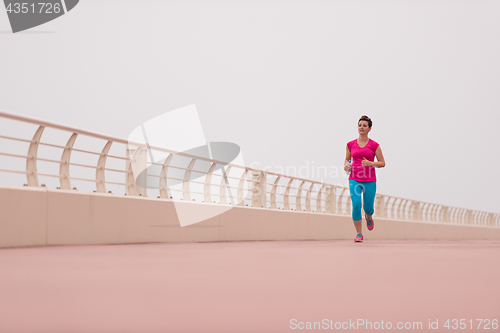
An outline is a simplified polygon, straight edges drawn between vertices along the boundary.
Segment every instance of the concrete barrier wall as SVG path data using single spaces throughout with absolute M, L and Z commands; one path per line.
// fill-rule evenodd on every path
M 20 187 L 0 187 L 0 247 L 18 246 L 47 245 L 47 190 L 42 188 L 32 187 L 18 188 Z
M 216 204 L 177 201 L 175 205 L 186 205 L 182 208 L 198 213 L 220 214 L 202 222 L 184 227 L 180 226 L 173 200 L 123 196 L 63 190 L 56 190 L 34 187 L 17 187 L 1 186 L 0 191 L 0 247 L 47 245 L 112 244 L 160 242 L 202 242 L 225 241 L 274 240 L 310 240 L 343 239 L 352 240 L 355 236 L 355 230 L 350 216 L 318 213 L 272 210 L 264 208 L 236 207 L 227 210 L 228 206 Z M 384 219 L 375 218 L 376 228 L 369 232 L 365 229 L 365 240 L 374 239 L 453 240 L 469 239 L 484 240 L 500 240 L 500 228 L 494 227 Z

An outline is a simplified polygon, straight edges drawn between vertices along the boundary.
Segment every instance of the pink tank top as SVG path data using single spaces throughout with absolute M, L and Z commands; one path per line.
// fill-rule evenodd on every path
M 365 146 L 361 148 L 358 144 L 356 138 L 355 140 L 348 142 L 347 146 L 351 154 L 351 173 L 348 179 L 351 179 L 362 182 L 367 182 L 376 181 L 376 176 L 375 167 L 370 166 L 362 167 L 362 162 L 365 158 L 370 161 L 374 161 L 375 157 L 375 152 L 380 144 L 371 139 L 370 138 L 368 142 Z

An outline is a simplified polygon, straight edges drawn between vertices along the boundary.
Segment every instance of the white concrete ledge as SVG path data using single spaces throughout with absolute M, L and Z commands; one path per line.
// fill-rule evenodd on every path
M 202 242 L 225 241 L 354 239 L 355 230 L 350 216 L 331 214 L 274 210 L 264 208 L 234 207 L 226 211 L 227 206 L 218 204 L 176 201 L 175 205 L 187 205 L 195 212 L 222 213 L 202 222 L 184 227 L 180 226 L 173 200 L 123 196 L 65 190 L 57 190 L 35 187 L 0 186 L 0 247 L 52 245 L 115 244 L 161 242 Z M 372 239 L 452 240 L 500 240 L 500 228 L 494 227 L 386 219 L 376 218 L 374 231 L 364 230 L 365 241 Z

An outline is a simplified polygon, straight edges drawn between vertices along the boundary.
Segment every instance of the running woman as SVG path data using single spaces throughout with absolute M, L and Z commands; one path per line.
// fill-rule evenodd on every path
M 363 242 L 361 208 L 362 204 L 361 197 L 363 193 L 363 207 L 368 230 L 373 230 L 374 226 L 374 222 L 372 218 L 374 211 L 374 203 L 376 191 L 376 177 L 375 168 L 381 168 L 385 166 L 385 161 L 379 144 L 373 140 L 368 138 L 368 134 L 371 130 L 372 124 L 372 120 L 368 117 L 364 115 L 358 120 L 358 129 L 359 137 L 356 139 L 347 143 L 344 170 L 350 172 L 349 181 L 349 186 L 352 204 L 352 218 L 357 234 L 354 242 Z M 378 159 L 374 163 L 374 157 Z M 352 163 L 348 162 L 352 159 Z

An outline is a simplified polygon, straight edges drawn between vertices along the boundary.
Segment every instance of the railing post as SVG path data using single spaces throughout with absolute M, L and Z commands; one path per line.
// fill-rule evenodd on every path
M 183 181 L 183 199 L 187 201 L 191 201 L 190 191 L 190 187 L 191 173 L 193 168 L 196 161 L 197 160 L 193 158 L 190 162 L 185 172 L 185 173 Z
M 128 185 L 126 187 L 126 195 L 136 196 L 138 195 L 143 196 L 147 196 L 147 175 L 145 171 L 147 167 L 147 158 L 146 149 L 139 147 L 131 146 L 127 146 L 127 157 L 130 159 L 127 164 L 127 170 L 128 172 L 126 177 Z M 137 186 L 138 183 L 143 186 Z
M 285 210 L 289 210 L 290 209 L 289 200 L 289 194 L 291 186 L 292 183 L 294 179 L 292 179 L 294 178 L 290 179 L 286 187 L 284 195 L 284 208 Z
M 113 142 L 112 141 L 108 141 L 103 149 L 100 157 L 99 158 L 97 167 L 96 172 L 96 188 L 97 192 L 102 193 L 106 193 L 105 174 L 105 169 L 107 156 L 109 152 L 109 150 Z
M 72 149 L 75 141 L 78 135 L 77 133 L 73 133 L 69 139 L 63 151 L 61 159 L 60 170 L 60 184 L 62 189 L 71 189 L 71 183 L 69 175 L 70 159 Z
M 465 223 L 468 224 L 474 224 L 474 218 L 473 211 L 469 210 L 467 210 L 465 216 Z
M 29 186 L 39 186 L 37 171 L 37 153 L 41 136 L 44 130 L 45 126 L 39 126 L 39 127 L 34 135 L 31 143 L 28 150 L 28 157 L 26 161 L 27 180 Z
M 302 198 L 302 190 L 305 183 L 305 181 L 302 181 L 297 190 L 296 199 L 296 210 L 298 211 L 302 211 L 301 196 Z
M 260 200 L 259 200 L 262 207 L 266 208 L 267 206 L 267 174 L 266 172 L 262 172 L 260 177 L 259 180 L 259 185 L 261 190 L 260 193 Z
M 213 202 L 211 200 L 211 187 L 212 175 L 214 170 L 216 166 L 216 163 L 212 163 L 210 167 L 206 177 L 205 176 L 204 191 L 204 201 L 209 203 Z
M 411 219 L 416 221 L 420 221 L 422 220 L 421 211 L 421 207 L 419 202 L 417 202 L 413 201 L 411 204 L 410 209 L 411 207 Z
M 460 209 L 458 208 L 451 208 L 450 211 L 450 222 L 452 223 L 459 224 L 460 221 L 459 216 Z
M 407 199 L 406 199 L 401 211 L 401 219 L 406 220 L 410 219 L 408 217 L 410 216 L 407 216 L 406 211 L 406 206 L 409 200 Z M 407 214 L 410 215 L 411 215 L 411 211 L 410 214 Z
M 335 187 L 333 186 L 326 186 L 325 188 L 326 192 L 325 209 L 325 213 L 329 213 L 333 214 L 337 212 L 338 211 L 336 205 L 336 198 Z
M 376 195 L 375 212 L 375 216 L 378 217 L 382 218 L 386 218 L 386 212 L 385 205 L 384 196 L 380 195 Z
M 247 181 L 246 177 L 247 178 L 248 171 L 246 168 L 242 175 L 239 182 L 237 194 L 237 205 L 240 206 L 244 206 L 244 194 L 245 182 Z
M 437 222 L 435 221 L 439 221 L 439 220 L 436 216 L 436 210 L 438 206 L 436 204 L 432 204 L 432 207 L 430 213 L 430 221 Z
M 490 213 L 484 212 L 482 220 L 482 225 L 489 225 L 488 221 Z
M 311 207 L 310 203 L 312 190 L 315 184 L 313 183 L 311 183 L 311 184 L 308 190 L 307 189 L 306 200 L 306 210 L 307 212 L 311 212 Z
M 428 203 L 421 203 L 420 208 L 421 217 L 421 221 L 430 221 L 431 219 L 429 215 L 430 211 L 430 209 L 431 205 Z
M 278 175 L 272 187 L 270 198 L 271 208 L 273 209 L 277 209 L 276 196 L 277 187 L 279 183 L 281 177 L 279 176 Z
M 252 201 L 254 207 L 266 207 L 267 201 L 266 195 L 267 189 L 267 174 L 263 172 L 252 172 Z
M 163 164 L 160 175 L 160 180 L 159 185 L 160 183 L 159 189 L 161 199 L 162 198 L 168 198 L 168 176 L 167 178 L 168 172 L 168 168 L 173 157 L 173 153 L 170 153 Z M 209 175 L 211 178 L 211 174 L 210 173 L 207 177 L 208 179 Z
M 390 218 L 395 219 L 396 217 L 396 209 L 395 211 L 396 206 L 395 204 L 397 200 L 397 198 L 393 197 L 393 200 L 391 206 L 391 214 Z M 389 199 L 390 201 L 390 198 Z
M 228 166 L 226 170 L 224 171 L 225 166 L 222 169 L 223 176 L 221 177 L 220 196 L 220 203 L 223 204 L 227 204 L 227 195 L 226 197 L 228 181 L 227 180 L 227 176 L 229 175 L 231 168 L 231 166 Z
M 322 212 L 322 207 L 321 203 L 322 199 L 322 195 L 325 188 L 325 184 L 322 184 L 322 185 L 318 192 L 316 199 L 316 211 L 320 213 Z M 325 205 L 326 207 L 326 204 Z
M 486 221 L 486 225 L 493 226 L 494 226 L 494 214 L 492 213 L 488 213 L 487 219 Z
M 344 214 L 342 207 L 342 202 L 344 194 L 346 190 L 346 188 L 342 188 L 342 190 L 337 201 L 337 213 L 342 214 Z M 348 203 L 350 200 L 350 196 L 346 198 Z M 346 205 L 347 207 L 347 202 Z
M 450 223 L 450 212 L 448 207 L 442 206 L 441 205 L 440 215 L 440 219 L 439 217 L 440 222 Z
M 402 217 L 401 211 L 401 207 L 404 200 L 405 199 L 400 199 L 400 200 L 397 207 L 396 214 L 396 218 L 400 219 L 404 219 Z
M 465 224 L 465 216 L 466 210 L 461 208 L 458 208 L 456 209 L 457 213 L 455 215 L 456 222 L 455 223 L 461 224 Z

